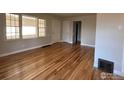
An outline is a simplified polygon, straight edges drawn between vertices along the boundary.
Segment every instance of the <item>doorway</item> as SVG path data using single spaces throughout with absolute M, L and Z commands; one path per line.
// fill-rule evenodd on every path
M 74 21 L 73 24 L 73 44 L 80 44 L 81 42 L 81 21 Z

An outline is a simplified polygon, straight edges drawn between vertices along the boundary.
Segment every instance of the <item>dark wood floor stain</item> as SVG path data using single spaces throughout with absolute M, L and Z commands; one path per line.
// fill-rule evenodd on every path
M 0 79 L 3 80 L 82 80 L 101 79 L 95 77 L 99 77 L 100 73 L 96 73 L 99 71 L 95 71 L 95 73 L 93 67 L 94 53 L 94 49 L 89 47 L 81 46 L 79 44 L 75 45 L 70 44 L 66 43 L 57 43 L 50 46 L 36 49 L 31 50 L 16 54 L 3 57 L 0 58 Z

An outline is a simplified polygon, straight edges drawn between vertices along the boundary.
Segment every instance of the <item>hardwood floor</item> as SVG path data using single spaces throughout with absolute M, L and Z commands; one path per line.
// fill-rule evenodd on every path
M 96 71 L 94 72 L 93 64 L 94 56 L 94 49 L 92 48 L 87 47 L 78 45 L 73 45 L 66 43 L 57 43 L 50 46 L 36 49 L 20 53 L 0 58 L 0 79 L 3 80 L 83 80 L 100 79 L 95 77 L 95 76 L 99 77 L 98 71 Z

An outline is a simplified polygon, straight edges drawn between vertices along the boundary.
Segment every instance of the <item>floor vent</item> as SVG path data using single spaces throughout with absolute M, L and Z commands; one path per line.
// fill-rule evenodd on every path
M 99 69 L 109 73 L 113 73 L 114 63 L 113 62 L 102 59 L 98 59 L 98 67 Z

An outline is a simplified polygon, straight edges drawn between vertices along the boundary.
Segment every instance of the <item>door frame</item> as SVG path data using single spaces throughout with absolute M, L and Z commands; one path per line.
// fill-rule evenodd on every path
M 76 31 L 76 25 L 75 27 L 76 23 L 76 22 L 80 22 L 80 45 L 81 43 L 82 31 L 82 21 L 80 20 L 76 21 L 73 21 L 73 27 L 72 25 L 73 29 L 72 34 L 73 32 L 72 36 L 72 40 L 73 44 L 77 43 L 78 39 L 77 41 L 77 36 L 78 33 Z M 76 36 L 74 36 L 75 34 Z

